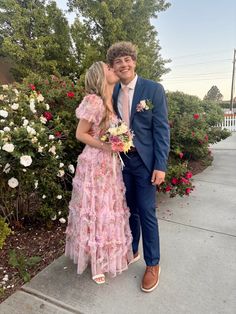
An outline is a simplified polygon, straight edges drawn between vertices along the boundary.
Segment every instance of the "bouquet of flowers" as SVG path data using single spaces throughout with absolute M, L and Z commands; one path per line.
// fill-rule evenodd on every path
M 134 135 L 132 131 L 128 129 L 127 125 L 121 120 L 118 120 L 118 122 L 111 125 L 108 130 L 104 133 L 100 139 L 104 142 L 112 144 L 111 145 L 113 153 L 114 152 L 118 153 L 122 152 L 127 153 L 133 145 L 133 137 Z

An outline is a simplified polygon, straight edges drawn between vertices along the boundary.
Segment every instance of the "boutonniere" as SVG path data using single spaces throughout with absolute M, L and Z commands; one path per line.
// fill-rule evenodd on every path
M 141 100 L 139 104 L 137 105 L 136 110 L 137 112 L 141 112 L 145 110 L 149 110 L 153 109 L 153 105 L 151 101 L 147 99 L 148 100 Z

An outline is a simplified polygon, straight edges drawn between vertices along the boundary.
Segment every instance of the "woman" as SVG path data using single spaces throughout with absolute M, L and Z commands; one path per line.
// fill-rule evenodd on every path
M 133 256 L 131 244 L 132 240 L 129 225 L 129 211 L 125 199 L 125 188 L 122 178 L 121 167 L 117 157 L 115 167 L 110 144 L 100 142 L 101 133 L 108 128 L 110 123 L 116 121 L 116 116 L 113 111 L 112 100 L 112 95 L 113 89 L 118 80 L 118 78 L 113 71 L 104 62 L 96 62 L 89 69 L 86 74 L 85 81 L 85 88 L 87 93 L 82 102 L 76 110 L 76 115 L 80 120 L 76 132 L 76 138 L 80 141 L 86 144 L 85 148 L 78 158 L 78 162 L 75 176 L 73 180 L 73 186 L 72 197 L 69 206 L 69 210 L 68 224 L 66 232 L 66 242 L 65 255 L 73 259 L 77 266 L 77 273 L 81 274 L 90 262 L 91 266 L 92 278 L 96 283 L 101 284 L 105 282 L 105 272 L 114 277 L 117 273 L 121 273 L 133 259 Z

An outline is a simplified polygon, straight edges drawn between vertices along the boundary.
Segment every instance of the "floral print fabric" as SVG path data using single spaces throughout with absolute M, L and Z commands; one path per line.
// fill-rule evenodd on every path
M 79 156 L 75 176 L 73 180 L 73 187 L 71 200 L 69 206 L 69 211 L 68 224 L 66 232 L 66 242 L 65 255 L 71 258 L 77 265 L 77 273 L 81 274 L 90 262 L 91 265 L 92 276 L 103 273 L 108 273 L 113 277 L 127 268 L 128 263 L 132 260 L 133 256 L 131 243 L 132 239 L 129 224 L 129 210 L 126 203 L 125 196 L 125 189 L 122 177 L 120 162 L 116 156 L 108 152 L 86 145 L 83 151 Z M 76 110 L 77 118 L 86 120 L 92 123 L 91 135 L 97 139 L 100 135 L 101 129 L 99 125 L 103 117 L 105 109 L 101 98 L 95 95 L 87 95 Z

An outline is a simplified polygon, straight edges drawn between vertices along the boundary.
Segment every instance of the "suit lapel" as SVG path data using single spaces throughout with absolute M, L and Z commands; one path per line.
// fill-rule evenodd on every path
M 142 78 L 138 77 L 135 88 L 134 93 L 132 104 L 130 120 L 130 126 L 134 117 L 135 112 L 136 114 L 136 109 L 139 102 L 140 102 L 143 89 L 143 83 Z

